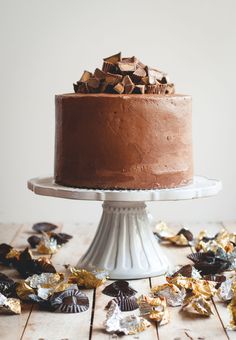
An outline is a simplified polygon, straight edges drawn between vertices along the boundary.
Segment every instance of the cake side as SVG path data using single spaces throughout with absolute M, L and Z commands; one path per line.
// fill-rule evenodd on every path
M 185 185 L 192 181 L 193 173 L 191 107 L 191 96 L 183 95 L 131 94 L 71 94 L 59 95 L 55 96 L 56 114 L 55 151 L 55 179 L 56 183 L 72 187 L 108 189 L 143 189 L 170 188 Z

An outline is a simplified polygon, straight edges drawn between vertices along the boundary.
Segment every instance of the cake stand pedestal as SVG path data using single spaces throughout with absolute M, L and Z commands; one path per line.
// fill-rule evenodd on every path
M 135 279 L 155 276 L 163 274 L 168 270 L 169 266 L 168 261 L 162 252 L 158 243 L 152 231 L 150 216 L 147 212 L 145 201 L 160 201 L 192 199 L 216 195 L 221 189 L 221 182 L 217 180 L 208 179 L 204 177 L 196 176 L 192 184 L 187 186 L 171 189 L 149 190 L 99 190 L 72 188 L 59 185 L 55 183 L 53 177 L 35 178 L 28 181 L 28 188 L 37 194 L 41 195 L 80 200 L 92 200 L 103 201 L 103 211 L 101 219 L 94 238 L 89 248 L 79 261 L 77 267 L 90 270 L 95 268 L 106 269 L 109 273 L 110 279 Z

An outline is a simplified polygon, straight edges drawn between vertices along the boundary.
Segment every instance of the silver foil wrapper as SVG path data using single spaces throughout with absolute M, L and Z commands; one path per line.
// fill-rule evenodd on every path
M 132 334 L 136 334 L 136 333 L 144 331 L 146 328 L 150 326 L 150 323 L 146 320 L 142 318 L 135 315 L 123 316 L 117 303 L 111 300 L 111 304 L 109 309 L 107 313 L 106 319 L 104 323 L 105 330 L 109 333 L 114 333 L 119 334 L 119 333 L 127 335 Z

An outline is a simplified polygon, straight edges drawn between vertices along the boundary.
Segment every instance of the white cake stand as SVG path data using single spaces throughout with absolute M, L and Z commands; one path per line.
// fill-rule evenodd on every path
M 135 279 L 155 276 L 163 274 L 168 270 L 169 265 L 167 259 L 163 254 L 157 241 L 152 231 L 150 217 L 147 213 L 145 201 L 158 201 L 183 200 L 206 197 L 215 195 L 220 191 L 222 186 L 220 181 L 198 176 L 195 176 L 192 184 L 187 186 L 171 189 L 149 190 L 99 190 L 72 188 L 55 184 L 53 177 L 34 178 L 28 181 L 28 188 L 37 194 L 41 195 L 80 200 L 90 200 L 103 201 L 103 211 L 101 219 L 94 238 L 86 253 L 83 255 L 78 264 L 79 268 L 91 269 L 98 268 L 108 270 L 110 278 L 115 279 Z

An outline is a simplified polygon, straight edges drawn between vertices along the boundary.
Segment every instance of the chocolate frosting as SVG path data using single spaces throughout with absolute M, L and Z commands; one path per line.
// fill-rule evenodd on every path
M 193 173 L 192 145 L 191 108 L 191 96 L 185 95 L 128 94 L 103 94 L 72 94 L 56 95 L 55 99 L 56 111 L 55 152 L 55 181 L 60 184 L 73 187 L 111 189 L 134 189 L 169 188 L 185 185 L 192 181 Z

